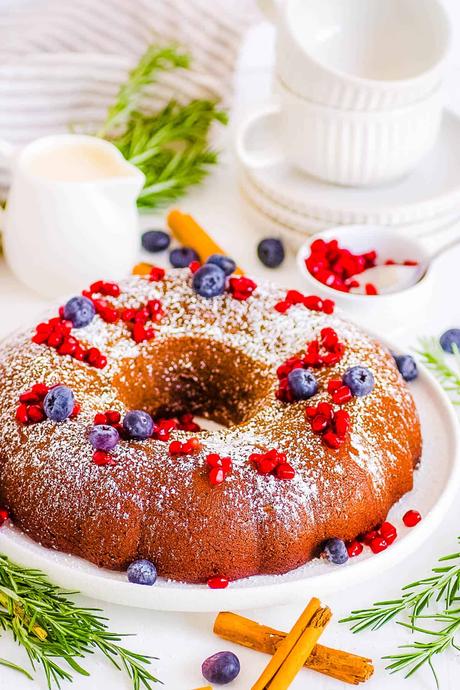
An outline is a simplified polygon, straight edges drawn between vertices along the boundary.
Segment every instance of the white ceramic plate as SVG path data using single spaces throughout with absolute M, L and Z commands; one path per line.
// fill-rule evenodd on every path
M 0 532 L 0 551 L 22 564 L 39 568 L 48 574 L 52 581 L 68 589 L 80 591 L 86 595 L 110 602 L 159 610 L 182 611 L 199 611 L 236 610 L 274 605 L 305 598 L 309 591 L 321 596 L 331 591 L 343 590 L 392 566 L 406 558 L 424 542 L 441 522 L 455 493 L 460 477 L 460 442 L 458 422 L 448 398 L 431 375 L 421 367 L 419 378 L 410 385 L 421 418 L 424 446 L 421 467 L 415 472 L 415 488 L 391 509 L 388 519 L 397 526 L 399 536 L 395 543 L 382 553 L 373 555 L 368 548 L 358 557 L 351 559 L 343 566 L 336 566 L 319 558 L 282 576 L 258 576 L 234 582 L 225 590 L 211 590 L 205 585 L 189 585 L 159 579 L 153 588 L 128 583 L 125 574 L 97 568 L 81 559 L 46 549 L 37 544 L 12 527 L 6 526 Z M 419 510 L 424 518 L 415 528 L 407 529 L 402 525 L 401 516 L 410 508 Z
M 240 188 L 248 209 L 255 218 L 257 223 L 262 225 L 266 231 L 284 235 L 296 250 L 312 235 L 333 227 L 341 227 L 332 223 L 316 219 L 288 209 L 270 199 L 254 185 L 247 173 L 240 172 Z M 436 247 L 442 245 L 445 233 L 449 234 L 451 228 L 457 225 L 460 219 L 460 209 L 456 212 L 451 212 L 418 222 L 390 226 L 386 226 L 397 230 L 404 236 L 424 239 L 432 237 Z M 365 223 L 370 225 L 374 223 Z
M 395 183 L 379 187 L 363 188 L 342 187 L 322 182 L 296 170 L 286 163 L 246 171 L 248 176 L 261 193 L 275 204 L 304 217 L 308 216 L 319 221 L 326 221 L 329 225 L 370 223 L 374 224 L 393 225 L 413 223 L 460 210 L 460 167 L 458 163 L 460 156 L 460 118 L 451 112 L 445 111 L 438 140 L 434 148 L 411 174 Z

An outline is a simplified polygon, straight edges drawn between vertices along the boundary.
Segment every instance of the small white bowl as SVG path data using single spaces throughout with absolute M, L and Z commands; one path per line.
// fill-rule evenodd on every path
M 284 82 L 299 95 L 312 101 L 337 108 L 355 110 L 381 110 L 405 106 L 424 97 L 432 91 L 442 78 L 443 65 L 450 39 L 449 19 L 439 0 L 309 0 L 286 0 L 283 9 L 278 8 L 277 70 Z M 259 0 L 259 4 L 273 6 L 277 0 Z
M 396 180 L 411 171 L 435 144 L 441 120 L 442 106 L 441 88 L 437 89 L 427 97 L 406 107 L 385 111 L 373 112 L 345 111 L 314 103 L 296 95 L 278 80 L 276 87 L 279 103 L 255 111 L 240 127 L 237 136 L 237 153 L 243 165 L 248 168 L 266 167 L 278 163 L 284 159 L 300 170 L 330 183 L 347 186 L 373 186 Z
M 395 333 L 404 329 L 421 318 L 422 313 L 426 314 L 432 297 L 434 281 L 433 269 L 431 265 L 422 279 L 412 286 L 394 293 L 377 295 L 364 295 L 342 292 L 329 287 L 318 281 L 308 270 L 304 261 L 310 254 L 310 246 L 316 239 L 330 240 L 337 239 L 340 247 L 348 249 L 354 253 L 364 253 L 376 249 L 379 264 L 390 258 L 401 263 L 406 260 L 413 260 L 421 263 L 429 260 L 429 254 L 421 242 L 404 236 L 398 231 L 380 226 L 366 225 L 351 225 L 334 227 L 311 236 L 300 248 L 297 254 L 298 269 L 304 278 L 308 293 L 333 300 L 337 306 L 347 312 L 354 321 L 369 329 L 377 329 L 381 334 Z

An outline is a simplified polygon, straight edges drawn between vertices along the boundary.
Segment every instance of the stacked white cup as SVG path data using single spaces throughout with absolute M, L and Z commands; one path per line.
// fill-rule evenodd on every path
M 302 171 L 331 183 L 354 186 L 378 185 L 396 180 L 414 168 L 435 143 L 442 113 L 441 80 L 450 34 L 449 21 L 439 0 L 304 0 L 260 0 L 261 7 L 277 25 L 277 38 L 275 88 L 278 102 L 254 112 L 242 125 L 237 137 L 237 150 L 242 163 L 246 168 L 263 167 L 286 159 Z

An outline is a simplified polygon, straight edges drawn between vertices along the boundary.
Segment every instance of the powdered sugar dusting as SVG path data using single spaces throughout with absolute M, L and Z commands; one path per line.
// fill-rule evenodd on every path
M 160 299 L 165 313 L 153 341 L 136 344 L 123 322 L 108 324 L 97 315 L 88 327 L 72 331 L 86 347 L 96 347 L 107 356 L 108 366 L 100 371 L 31 341 L 32 331 L 9 339 L 0 350 L 0 370 L 6 384 L 0 394 L 0 421 L 4 432 L 0 441 L 0 497 L 9 501 L 25 521 L 29 513 L 36 533 L 34 502 L 44 500 L 51 524 L 65 518 L 80 531 L 83 515 L 100 510 L 128 530 L 130 524 L 139 523 L 147 535 L 158 526 L 158 520 L 174 520 L 174 529 L 190 529 L 190 512 L 177 507 L 187 497 L 201 501 L 196 482 L 207 478 L 206 455 L 211 452 L 232 456 L 233 471 L 218 490 L 223 508 L 247 516 L 256 530 L 267 530 L 272 525 L 284 525 L 292 534 L 305 532 L 305 525 L 323 525 L 346 501 L 351 505 L 364 495 L 364 488 L 346 481 L 353 464 L 367 477 L 377 497 L 385 492 L 388 471 L 397 467 L 400 456 L 411 452 L 407 436 L 415 418 L 412 399 L 385 350 L 356 327 L 335 316 L 309 311 L 303 305 L 293 306 L 283 315 L 273 308 L 284 296 L 284 290 L 262 283 L 247 301 L 238 301 L 227 294 L 210 300 L 197 296 L 192 289 L 189 269 L 169 271 L 163 281 L 153 282 L 135 275 L 121 284 L 121 296 L 109 300 L 118 307 L 136 308 L 152 299 Z M 199 453 L 179 458 L 170 456 L 163 441 L 121 442 L 113 453 L 117 464 L 111 468 L 94 466 L 88 436 L 95 413 L 111 408 L 124 413 L 128 410 L 119 386 L 129 388 L 134 364 L 139 358 L 146 361 L 146 372 L 153 375 L 156 349 L 173 341 L 191 338 L 223 345 L 229 352 L 242 353 L 255 364 L 251 376 L 265 381 L 264 395 L 254 403 L 250 418 L 235 427 L 200 433 L 203 449 Z M 353 429 L 348 447 L 337 452 L 327 449 L 304 421 L 305 403 L 283 404 L 274 398 L 277 385 L 276 368 L 289 357 L 303 350 L 306 341 L 317 338 L 325 325 L 334 328 L 347 351 L 338 366 L 318 371 L 320 391 L 310 402 L 330 399 L 325 387 L 328 379 L 340 377 L 348 367 L 363 363 L 373 371 L 377 383 L 372 393 L 347 405 Z M 49 384 L 62 383 L 69 385 L 83 408 L 77 418 L 58 424 L 48 421 L 25 427 L 16 423 L 14 415 L 19 395 L 38 381 Z M 284 452 L 297 473 L 290 482 L 259 475 L 247 459 L 251 453 L 272 447 Z M 199 379 L 196 362 L 186 350 L 180 354 L 180 367 Z M 193 518 L 202 521 L 204 531 L 208 515 L 200 501 Z M 178 431 L 171 437 L 182 441 L 194 434 Z M 174 362 L 166 373 L 169 381 L 175 378 Z M 15 492 L 20 483 L 21 505 Z M 382 429 L 385 424 L 385 442 L 382 446 Z M 203 530 L 200 539 L 210 539 Z M 212 417 L 212 400 L 208 410 Z

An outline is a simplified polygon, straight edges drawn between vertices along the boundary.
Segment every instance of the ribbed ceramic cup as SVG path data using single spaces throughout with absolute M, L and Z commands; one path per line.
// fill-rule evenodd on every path
M 258 168 L 274 165 L 284 159 L 300 170 L 327 182 L 347 186 L 371 186 L 387 183 L 401 177 L 411 171 L 434 145 L 439 130 L 442 108 L 441 89 L 437 88 L 432 94 L 408 107 L 380 112 L 356 112 L 340 110 L 316 104 L 296 96 L 279 83 L 277 88 L 279 103 L 263 107 L 254 113 L 241 125 L 237 135 L 237 155 L 246 168 Z
M 283 4 L 277 0 L 259 0 L 259 4 L 277 25 L 276 72 L 287 87 L 301 97 L 316 103 L 347 110 L 382 110 L 402 107 L 424 98 L 434 90 L 441 79 L 450 37 L 449 20 L 439 0 L 338 0 L 286 0 Z

